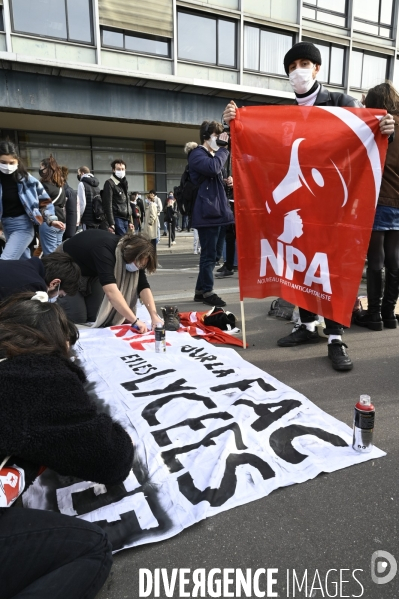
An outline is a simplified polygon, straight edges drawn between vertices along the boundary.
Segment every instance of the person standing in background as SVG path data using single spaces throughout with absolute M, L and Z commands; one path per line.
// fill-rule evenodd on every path
M 29 259 L 31 256 L 28 248 L 34 237 L 34 225 L 41 225 L 45 222 L 59 229 L 63 227 L 63 223 L 57 221 L 49 195 L 39 181 L 27 172 L 20 158 L 14 145 L 8 141 L 0 141 L 0 219 L 2 223 L 6 244 L 0 256 L 1 260 L 10 260 Z
M 163 213 L 163 208 L 161 199 L 157 196 L 157 192 L 153 189 L 149 191 L 149 195 L 153 196 L 153 200 L 155 205 L 157 209 L 157 243 L 159 242 L 160 238 L 160 222 L 159 218 L 161 213 Z
M 176 215 L 175 206 L 175 202 L 174 198 L 173 193 L 170 193 L 165 207 L 165 214 L 164 218 L 165 222 L 170 229 L 171 237 L 171 244 L 174 245 L 176 244 L 175 237 Z
M 48 194 L 54 207 L 59 227 L 55 227 L 54 224 L 50 226 L 44 222 L 40 229 L 40 242 L 44 256 L 55 251 L 62 242 L 63 235 L 65 230 L 66 214 L 65 208 L 66 198 L 66 194 L 64 188 L 64 181 L 61 169 L 52 155 L 48 157 L 42 160 L 40 164 L 39 172 L 41 179 L 41 183 Z
M 143 233 L 151 242 L 154 246 L 155 250 L 157 244 L 158 224 L 157 207 L 155 203 L 154 198 L 155 197 L 153 192 L 149 192 L 145 201 L 146 202 L 145 213 L 145 220 L 143 228 Z
M 90 169 L 86 166 L 81 166 L 77 172 L 77 176 L 79 183 L 78 188 L 78 192 L 80 216 L 80 223 L 84 230 L 94 228 L 99 228 L 104 222 L 104 229 L 107 230 L 108 228 L 106 221 L 102 221 L 97 218 L 96 217 L 93 210 L 93 201 L 95 197 L 100 198 L 99 180 L 90 173 Z
M 140 228 L 142 216 L 140 208 L 138 205 L 137 200 L 137 192 L 133 192 L 130 196 L 130 202 L 131 208 L 134 227 L 134 229 L 136 233 L 140 231 Z
M 128 183 L 126 177 L 126 163 L 121 159 L 116 159 L 111 164 L 112 174 L 110 178 L 105 182 L 103 190 L 102 199 L 105 216 L 111 230 L 118 235 L 125 235 L 129 229 L 133 229 L 133 225 L 129 198 L 128 193 Z
M 61 167 L 62 174 L 64 181 L 64 189 L 66 197 L 65 209 L 66 213 L 66 227 L 64 233 L 63 240 L 73 237 L 76 233 L 79 222 L 78 196 L 76 191 L 69 185 L 67 181 L 69 170 L 65 165 Z

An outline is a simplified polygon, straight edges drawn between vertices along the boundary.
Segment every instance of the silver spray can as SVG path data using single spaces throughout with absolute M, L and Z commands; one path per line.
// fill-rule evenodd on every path
M 162 323 L 157 323 L 155 329 L 155 352 L 157 353 L 161 353 L 166 351 L 165 327 Z
M 353 443 L 352 445 L 353 449 L 359 452 L 366 453 L 371 452 L 373 445 L 373 436 L 375 416 L 375 409 L 371 401 L 370 396 L 361 394 L 359 402 L 355 406 L 354 410 L 353 433 Z

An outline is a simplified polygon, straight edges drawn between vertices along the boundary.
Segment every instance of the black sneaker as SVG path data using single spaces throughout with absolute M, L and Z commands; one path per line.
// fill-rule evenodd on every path
M 222 278 L 234 275 L 234 271 L 232 270 L 228 270 L 228 269 L 224 267 L 221 269 L 217 269 L 217 274 L 214 276 L 217 278 Z
M 214 293 L 214 294 L 211 295 L 206 297 L 203 297 L 203 303 L 211 306 L 222 307 L 226 306 L 226 302 L 224 301 Z
M 215 262 L 215 267 L 220 266 L 220 261 L 219 260 Z M 223 269 L 223 264 L 222 267 Z
M 203 302 L 204 298 L 202 293 L 199 293 L 195 292 L 194 299 L 193 301 L 199 302 Z
M 321 339 L 316 329 L 314 332 L 308 330 L 304 324 L 302 324 L 292 332 L 292 333 L 285 337 L 281 338 L 277 341 L 277 345 L 281 347 L 290 347 L 302 344 L 311 343 L 318 343 Z
M 334 339 L 328 346 L 328 358 L 332 361 L 332 365 L 335 370 L 341 371 L 345 371 L 353 369 L 353 364 L 351 360 L 346 351 L 348 346 L 340 340 Z
M 225 270 L 224 263 L 221 267 L 216 270 L 216 272 L 223 272 Z M 221 263 L 217 262 L 216 265 L 217 266 Z
M 162 313 L 164 321 L 165 330 L 170 331 L 175 331 L 179 330 L 180 326 L 180 317 L 178 309 L 176 306 L 166 306 L 162 308 Z

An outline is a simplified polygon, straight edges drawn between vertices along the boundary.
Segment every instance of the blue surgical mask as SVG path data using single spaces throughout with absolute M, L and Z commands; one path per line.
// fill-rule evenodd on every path
M 126 270 L 129 272 L 135 272 L 139 270 L 140 269 L 136 266 L 137 265 L 133 263 L 130 263 L 126 264 Z

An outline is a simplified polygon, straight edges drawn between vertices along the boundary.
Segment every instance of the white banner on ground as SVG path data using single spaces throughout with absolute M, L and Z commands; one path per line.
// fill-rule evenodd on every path
M 352 433 L 349 427 L 322 411 L 305 397 L 241 358 L 236 351 L 191 338 L 187 333 L 167 333 L 167 352 L 156 354 L 153 333 L 139 338 L 129 331 L 129 326 L 83 331 L 79 343 L 79 359 L 98 398 L 99 407 L 121 423 L 133 438 L 136 449 L 135 463 L 130 477 L 122 485 L 111 487 L 62 476 L 46 470 L 24 495 L 24 506 L 55 510 L 94 522 L 106 529 L 115 550 L 169 538 L 202 519 L 265 496 L 277 488 L 312 479 L 322 472 L 330 472 L 385 455 L 376 447 L 370 454 L 359 454 L 351 448 Z

